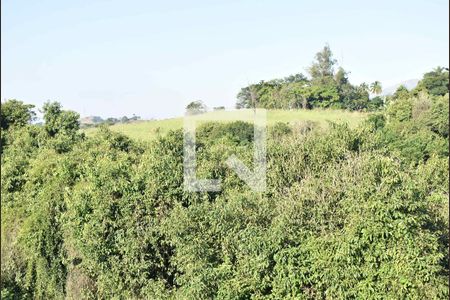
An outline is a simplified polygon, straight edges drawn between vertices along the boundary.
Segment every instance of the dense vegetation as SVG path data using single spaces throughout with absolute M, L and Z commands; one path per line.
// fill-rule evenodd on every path
M 315 55 L 315 60 L 308 69 L 309 78 L 302 73 L 294 74 L 282 79 L 275 79 L 252 84 L 241 89 L 237 96 L 236 108 L 250 108 L 257 107 L 269 109 L 290 109 L 301 108 L 305 109 L 318 108 L 337 108 L 351 110 L 375 111 L 384 107 L 388 99 L 380 96 L 383 88 L 378 80 L 370 84 L 364 83 L 357 85 L 352 85 L 349 81 L 348 76 L 349 72 L 340 67 L 335 71 L 337 61 L 333 58 L 333 54 L 329 46 L 325 47 Z M 440 68 L 426 74 L 415 92 L 425 89 L 432 95 L 445 95 L 448 90 L 448 73 Z
M 337 62 L 333 57 L 332 52 L 328 45 L 315 55 L 315 60 L 308 69 L 309 78 L 301 73 L 291 75 L 283 79 L 275 79 L 268 81 L 264 81 L 242 88 L 237 97 L 236 108 L 243 108 L 258 107 L 271 109 L 275 108 L 280 109 L 287 109 L 300 108 L 307 109 L 320 107 L 321 108 L 337 108 L 355 110 L 361 110 L 365 109 L 374 110 L 378 109 L 383 103 L 379 97 L 370 102 L 369 95 L 369 91 L 377 95 L 381 93 L 381 84 L 377 81 L 370 86 L 365 83 L 358 86 L 352 85 L 348 79 L 348 72 L 341 67 L 335 73 L 335 66 Z
M 89 138 L 79 131 L 78 114 L 65 110 L 57 103 L 48 103 L 43 107 L 45 122 L 43 126 L 30 125 L 33 107 L 18 101 L 8 101 L 2 104 L 1 193 L 1 243 L 2 299 L 111 299 L 207 299 L 211 298 L 226 299 L 447 299 L 449 267 L 448 198 L 448 92 L 438 80 L 443 79 L 448 89 L 448 72 L 437 70 L 427 74 L 414 92 L 401 89 L 386 102 L 386 108 L 370 116 L 365 123 L 351 129 L 347 124 L 331 124 L 328 129 L 315 128 L 312 124 L 294 127 L 281 122 L 269 128 L 267 151 L 267 190 L 263 193 L 252 192 L 224 162 L 232 152 L 248 165 L 252 164 L 253 125 L 244 122 L 203 124 L 198 130 L 197 173 L 200 178 L 222 178 L 222 191 L 211 193 L 191 193 L 183 190 L 183 132 L 174 130 L 148 143 L 134 141 L 105 127 Z

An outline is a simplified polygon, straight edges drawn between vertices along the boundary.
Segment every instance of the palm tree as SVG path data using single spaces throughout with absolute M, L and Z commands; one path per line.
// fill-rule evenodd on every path
M 382 90 L 382 87 L 380 82 L 378 81 L 376 81 L 372 83 L 370 87 L 370 91 L 374 94 L 377 95 L 381 94 Z

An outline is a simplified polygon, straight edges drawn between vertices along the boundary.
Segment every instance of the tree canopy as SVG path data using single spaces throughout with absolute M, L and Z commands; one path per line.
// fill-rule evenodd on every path
M 14 99 L 10 99 L 1 104 L 1 111 L 0 115 L 1 129 L 5 130 L 12 126 L 17 126 L 22 127 L 31 122 L 34 118 L 36 114 L 33 110 L 34 105 L 29 104 L 25 104 L 21 101 Z
M 423 78 L 418 84 L 416 88 L 417 91 L 426 90 L 432 95 L 438 96 L 442 96 L 448 93 L 449 89 L 449 73 L 448 69 L 445 69 L 441 67 L 438 67 L 430 72 L 424 74 Z
M 186 107 L 186 110 L 187 114 L 200 114 L 206 112 L 207 108 L 205 104 L 200 100 L 196 100 L 198 101 L 193 101 L 189 103 Z
M 335 73 L 335 66 L 338 62 L 333 57 L 333 53 L 327 44 L 323 49 L 316 54 L 315 60 L 308 69 L 310 78 L 300 73 L 286 77 L 283 79 L 276 79 L 268 81 L 260 81 L 259 83 L 250 85 L 241 89 L 237 96 L 236 108 L 248 108 L 255 107 L 277 109 L 294 109 L 298 108 L 309 109 L 317 107 L 320 108 L 336 108 L 354 110 L 373 110 L 379 108 L 379 101 L 371 102 L 369 98 L 369 87 L 366 83 L 359 86 L 355 86 L 350 83 L 348 79 L 348 73 L 341 65 Z M 373 93 L 378 95 L 381 91 L 381 83 L 376 81 L 374 87 Z

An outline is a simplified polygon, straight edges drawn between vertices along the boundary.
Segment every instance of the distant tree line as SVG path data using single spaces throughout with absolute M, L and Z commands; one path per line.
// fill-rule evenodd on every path
M 186 107 L 186 114 L 189 115 L 193 115 L 200 114 L 204 113 L 208 111 L 208 108 L 206 104 L 201 100 L 197 100 L 189 103 Z M 217 107 L 213 107 L 213 111 L 221 111 L 226 109 L 225 106 L 215 106 Z
M 236 108 L 250 108 L 254 107 L 270 109 L 294 109 L 331 108 L 366 111 L 376 111 L 385 105 L 386 97 L 380 97 L 383 88 L 379 80 L 370 84 L 364 83 L 355 86 L 349 82 L 348 76 L 349 72 L 340 67 L 335 72 L 336 61 L 329 46 L 327 45 L 315 55 L 315 60 L 308 69 L 309 78 L 301 73 L 295 74 L 282 79 L 275 79 L 250 85 L 241 89 L 237 96 Z M 432 95 L 444 95 L 448 89 L 448 69 L 446 73 L 443 68 L 439 68 L 425 75 L 418 89 L 426 87 Z M 370 94 L 374 95 L 371 99 Z
M 111 117 L 104 119 L 98 116 L 87 117 L 82 119 L 81 120 L 81 127 L 84 128 L 95 127 L 99 126 L 103 124 L 109 125 L 113 125 L 119 123 L 127 123 L 136 121 L 141 120 L 141 116 L 134 115 L 131 117 L 124 116 L 119 118 Z

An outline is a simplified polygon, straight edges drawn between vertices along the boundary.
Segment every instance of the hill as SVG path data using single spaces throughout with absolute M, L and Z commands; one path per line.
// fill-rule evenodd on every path
M 301 123 L 308 121 L 316 123 L 319 127 L 327 127 L 329 122 L 348 123 L 350 127 L 354 127 L 367 117 L 367 113 L 353 111 L 333 110 L 322 109 L 306 110 L 301 109 L 297 110 L 267 110 L 267 121 L 269 126 L 279 122 L 283 122 L 291 124 Z M 182 128 L 183 124 L 183 117 L 160 120 L 141 121 L 125 124 L 116 124 L 109 127 L 111 130 L 122 133 L 132 138 L 140 140 L 150 140 L 158 135 L 158 133 L 162 134 L 172 130 Z M 206 115 L 200 115 L 199 118 L 222 119 L 236 119 L 237 115 L 243 120 L 252 122 L 253 110 L 241 109 L 243 110 L 221 111 L 215 111 L 206 113 Z M 84 129 L 87 135 L 91 135 L 97 131 L 97 128 Z
M 385 96 L 392 95 L 393 95 L 398 88 L 403 85 L 404 86 L 410 91 L 416 87 L 419 81 L 419 79 L 408 79 L 410 80 L 403 81 L 397 84 L 387 87 L 382 91 L 382 95 L 387 95 Z
M 97 116 L 88 116 L 80 119 L 80 125 L 82 126 L 86 126 L 98 124 L 103 122 L 104 121 L 101 117 Z

